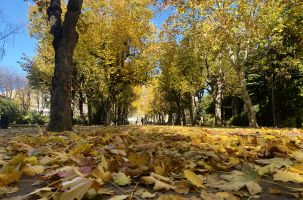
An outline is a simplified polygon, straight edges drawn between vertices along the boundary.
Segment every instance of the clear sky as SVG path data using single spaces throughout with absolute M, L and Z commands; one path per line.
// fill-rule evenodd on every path
M 0 9 L 6 20 L 13 23 L 21 26 L 19 33 L 15 36 L 13 42 L 9 44 L 6 48 L 6 53 L 4 57 L 0 62 L 0 68 L 7 68 L 11 71 L 22 74 L 26 74 L 22 70 L 20 66 L 17 62 L 20 61 L 23 53 L 29 57 L 33 57 L 36 41 L 28 36 L 28 32 L 26 28 L 26 24 L 28 23 L 27 18 L 27 14 L 28 4 L 22 0 L 0 0 Z
M 25 75 L 25 73 L 17 62 L 21 60 L 23 53 L 29 57 L 33 57 L 35 53 L 35 47 L 36 43 L 35 39 L 29 37 L 28 32 L 26 28 L 26 24 L 28 23 L 27 17 L 28 3 L 24 2 L 24 0 L 0 0 L 0 11 L 8 21 L 17 24 L 21 25 L 21 29 L 18 34 L 14 36 L 14 41 L 6 47 L 6 53 L 4 57 L 0 62 L 0 68 L 8 68 L 10 71 Z M 167 17 L 169 15 L 169 11 L 166 11 L 157 15 L 152 21 L 156 26 L 160 27 L 163 22 Z

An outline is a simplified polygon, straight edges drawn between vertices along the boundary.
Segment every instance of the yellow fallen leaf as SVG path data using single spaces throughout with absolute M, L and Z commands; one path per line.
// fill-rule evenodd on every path
M 135 192 L 136 197 L 137 196 L 139 196 L 143 199 L 146 199 L 155 198 L 156 194 L 157 193 L 150 193 L 148 190 L 141 188 L 139 189 Z
M 294 164 L 293 166 L 288 168 L 288 171 L 296 173 L 303 174 L 303 163 L 299 163 L 301 164 Z
M 190 197 L 188 198 L 180 196 L 174 195 L 162 195 L 156 200 L 200 200 L 200 198 L 194 197 Z
M 209 193 L 209 192 L 202 191 L 200 195 L 201 199 L 204 200 L 223 200 L 223 199 L 217 196 L 213 193 Z
M 251 195 L 255 195 L 262 192 L 262 188 L 261 187 L 258 183 L 254 182 L 249 182 L 245 184 L 247 185 L 246 186 L 248 190 Z
M 230 157 L 229 160 L 229 162 L 227 163 L 225 163 L 225 165 L 230 166 L 235 166 L 239 164 L 240 162 L 240 160 L 239 159 L 234 157 Z
M 107 200 L 123 200 L 129 197 L 127 196 L 129 195 L 118 195 L 120 196 L 116 196 L 112 197 L 109 199 Z
M 157 195 L 155 193 L 151 193 L 147 191 L 144 191 L 141 195 L 142 198 L 145 199 L 153 198 Z
M 14 186 L 16 187 L 7 187 L 3 186 L 5 187 L 0 187 L 0 195 L 14 193 L 18 191 L 18 187 Z
M 33 166 L 29 164 L 26 164 L 22 169 L 22 171 L 25 175 L 30 176 L 32 176 L 43 173 L 45 169 L 46 168 L 40 165 L 35 165 Z
M 139 153 L 133 151 L 129 151 L 128 153 L 128 157 L 129 161 L 137 165 L 138 166 L 148 166 L 150 162 L 151 158 L 149 153 L 145 151 L 141 152 L 137 152 Z
M 300 162 L 303 161 L 303 151 L 302 151 L 296 150 L 298 151 L 294 151 L 289 155 L 298 161 Z
M 112 154 L 126 156 L 126 152 L 124 150 L 118 149 L 110 149 L 110 151 Z
M 241 199 L 230 192 L 218 192 L 217 191 L 216 196 L 219 197 L 224 200 L 239 200 Z
M 122 186 L 125 185 L 127 185 L 131 183 L 131 181 L 130 177 L 125 174 L 125 173 L 120 172 L 118 173 L 113 173 L 112 176 L 115 183 Z
M 37 196 L 37 195 L 41 197 L 44 196 L 43 194 L 48 193 L 52 193 L 51 190 L 52 192 L 52 188 L 50 187 L 43 187 L 45 188 L 41 188 L 37 189 L 30 193 L 24 196 L 25 197 L 29 197 L 34 195 Z M 46 194 L 46 198 L 48 195 Z
M 29 163 L 33 165 L 34 165 L 38 164 L 38 160 L 37 157 L 32 156 L 34 157 L 29 157 L 24 159 L 24 162 Z
M 194 185 L 201 188 L 204 188 L 204 186 L 203 186 L 201 178 L 193 172 L 189 170 L 184 170 L 184 174 L 185 178 L 189 181 Z
M 72 180 L 68 181 L 62 183 L 62 189 L 64 192 L 59 196 L 59 200 L 69 200 L 78 199 L 82 199 L 85 194 L 93 183 L 91 180 L 85 178 L 79 177 L 77 177 Z
M 159 180 L 157 180 L 155 181 L 154 190 L 160 190 L 164 189 L 167 190 L 171 190 L 172 188 L 172 190 L 176 187 L 169 184 Z
M 164 189 L 166 190 L 175 189 L 175 186 L 172 185 L 163 181 L 157 179 L 156 177 L 152 176 L 144 176 L 146 177 L 142 177 L 142 180 L 147 184 L 155 184 L 154 186 L 154 190 L 159 190 Z
M 0 187 L 5 186 L 12 183 L 17 182 L 18 182 L 22 174 L 23 173 L 15 169 L 11 169 L 6 173 L 0 173 Z
M 94 199 L 96 197 L 97 193 L 96 189 L 95 188 L 92 188 L 88 189 L 87 193 L 85 195 L 85 200 L 86 198 L 89 199 Z
M 303 183 L 303 176 L 297 173 L 290 172 L 286 171 L 276 171 L 278 172 L 273 175 L 273 179 L 276 181 L 289 182 L 299 183 Z
M 97 182 L 99 182 L 99 184 L 103 184 L 108 181 L 112 179 L 112 175 L 111 172 L 105 171 L 103 167 L 102 168 L 102 164 L 99 164 L 97 168 L 96 169 L 92 171 L 92 175 L 95 177 Z
M 43 165 L 47 165 L 51 164 L 56 161 L 56 158 L 47 156 L 44 157 L 38 162 Z

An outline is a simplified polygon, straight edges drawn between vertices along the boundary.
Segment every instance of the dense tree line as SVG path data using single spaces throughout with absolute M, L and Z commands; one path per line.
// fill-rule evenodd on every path
M 242 100 L 236 104 L 245 106 L 233 114 L 234 118 L 243 118 L 233 122 L 238 125 L 248 125 L 252 127 L 258 126 L 257 121 L 260 125 L 273 126 L 302 126 L 302 25 L 302 12 L 303 4 L 299 1 L 236 1 L 212 1 L 198 2 L 194 1 L 180 2 L 172 1 L 174 11 L 164 25 L 162 41 L 163 45 L 161 60 L 160 88 L 172 111 L 165 111 L 170 117 L 174 112 L 176 117 L 175 124 L 188 124 L 187 119 L 194 125 L 203 112 L 213 114 L 215 119 L 215 125 L 220 126 L 223 122 L 223 115 L 226 110 L 223 108 L 224 102 L 228 102 L 231 97 Z M 212 96 L 212 101 L 207 105 L 211 110 L 194 105 L 203 105 L 201 94 Z M 231 105 L 231 101 L 227 104 Z
M 302 66 L 303 26 L 302 2 L 298 0 L 288 1 L 259 0 L 249 1 L 237 0 L 219 1 L 215 0 L 205 1 L 165 1 L 137 0 L 85 1 L 70 0 L 66 6 L 64 2 L 52 0 L 50 4 L 46 1 L 38 1 L 30 7 L 29 16 L 30 23 L 29 28 L 31 36 L 38 40 L 37 53 L 33 60 L 25 58 L 22 65 L 27 72 L 30 85 L 36 89 L 52 93 L 52 104 L 66 108 L 67 103 L 72 110 L 59 109 L 59 115 L 79 111 L 80 121 L 92 124 L 126 124 L 128 115 L 135 109 L 139 109 L 146 118 L 152 118 L 159 123 L 196 125 L 214 119 L 213 123 L 217 126 L 224 125 L 229 117 L 231 124 L 255 127 L 259 125 L 272 126 L 302 126 L 302 104 L 303 70 Z M 155 13 L 169 8 L 170 15 L 159 31 L 155 29 L 151 22 Z M 65 43 L 61 37 L 67 36 L 63 32 L 68 20 L 72 20 L 73 24 Z M 65 124 L 60 129 L 69 129 L 70 125 L 54 115 L 53 119 Z M 61 42 L 65 45 L 71 45 L 66 55 L 60 49 Z M 64 84 L 66 88 L 56 95 L 54 87 L 59 87 Z M 68 66 L 60 71 L 56 71 L 57 65 Z M 87 116 L 84 115 L 84 105 L 87 105 Z M 66 63 L 56 63 L 67 57 Z M 57 77 L 61 75 L 60 81 L 56 83 Z M 55 22 L 59 23 L 57 31 Z

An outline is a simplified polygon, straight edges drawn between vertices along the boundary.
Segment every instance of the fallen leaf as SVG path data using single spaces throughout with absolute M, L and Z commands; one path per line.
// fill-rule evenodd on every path
M 302 183 L 303 183 L 303 176 L 297 173 L 290 172 L 286 171 L 278 171 L 273 175 L 273 179 L 277 181 L 287 182 Z
M 40 165 L 35 165 L 33 166 L 29 164 L 26 164 L 22 169 L 22 171 L 25 175 L 30 176 L 35 176 L 35 175 L 43 173 L 45 169 L 45 167 Z
M 303 174 L 303 163 L 298 163 L 300 164 L 295 164 L 291 167 L 288 168 L 288 171 L 296 173 Z
M 184 174 L 185 178 L 189 181 L 194 185 L 201 188 L 204 188 L 204 186 L 203 186 L 201 178 L 193 172 L 189 170 L 184 170 Z
M 139 189 L 135 192 L 136 197 L 137 196 L 140 196 L 141 198 L 146 199 L 154 198 L 156 195 L 156 193 L 151 193 L 145 189 L 141 188 Z
M 85 194 L 93 183 L 91 180 L 85 178 L 79 177 L 77 177 L 72 180 L 68 181 L 62 183 L 62 189 L 64 192 L 59 196 L 59 200 L 69 200 L 78 199 L 82 199 Z
M 213 193 L 209 193 L 209 192 L 202 191 L 200 195 L 201 199 L 204 200 L 223 200 L 223 199 L 217 196 Z
M 303 151 L 297 150 L 298 151 L 294 151 L 289 155 L 298 161 L 300 162 L 303 161 Z
M 125 174 L 125 173 L 120 172 L 118 173 L 113 173 L 112 176 L 115 183 L 122 186 L 125 185 L 127 185 L 131 183 L 131 181 L 130 177 Z
M 148 166 L 150 162 L 151 158 L 149 153 L 145 151 L 139 152 L 138 153 L 133 151 L 129 151 L 128 154 L 128 158 L 130 162 L 136 164 L 138 166 Z
M 126 154 L 125 150 L 117 149 L 111 149 L 110 152 L 116 155 L 119 155 L 126 156 Z
M 129 197 L 127 196 L 129 195 L 118 195 L 120 196 L 116 196 L 112 197 L 109 199 L 107 200 L 123 200 Z
M 254 182 L 250 182 L 246 183 L 246 186 L 250 194 L 253 195 L 258 194 L 262 192 L 262 188 L 258 183 Z

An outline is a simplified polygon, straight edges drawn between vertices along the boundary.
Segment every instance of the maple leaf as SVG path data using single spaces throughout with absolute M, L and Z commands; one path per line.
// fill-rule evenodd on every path
M 243 172 L 239 171 L 233 171 L 231 174 L 227 175 L 221 175 L 220 177 L 229 182 L 222 181 L 216 182 L 218 183 L 209 184 L 209 187 L 212 187 L 228 191 L 237 191 L 244 187 L 246 187 L 252 196 L 253 195 L 260 193 L 262 190 L 261 186 L 257 183 L 259 177 L 257 171 L 253 170 L 249 165 L 244 165 L 243 170 Z
M 118 173 L 113 173 L 112 176 L 115 183 L 122 186 L 125 185 L 129 185 L 131 182 L 131 180 L 129 176 L 125 175 L 125 173 L 120 172 Z

